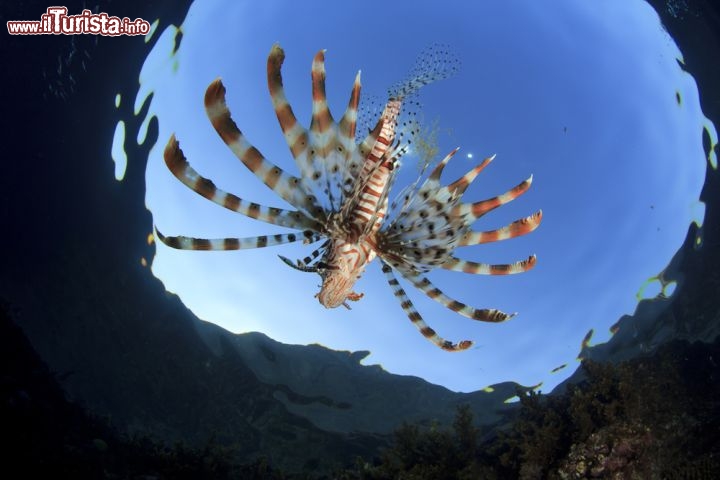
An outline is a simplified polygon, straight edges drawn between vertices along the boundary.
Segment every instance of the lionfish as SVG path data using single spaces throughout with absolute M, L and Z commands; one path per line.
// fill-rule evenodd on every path
M 514 316 L 495 309 L 475 309 L 448 296 L 423 275 L 436 267 L 475 274 L 504 275 L 527 271 L 536 264 L 536 256 L 510 264 L 493 265 L 464 260 L 453 255 L 456 248 L 517 237 L 533 231 L 541 221 L 541 211 L 493 231 L 471 231 L 471 225 L 481 216 L 523 194 L 531 186 L 532 176 L 502 195 L 471 203 L 464 203 L 461 198 L 471 182 L 494 159 L 493 155 L 455 181 L 445 185 L 440 183 L 441 172 L 458 149 L 447 154 L 420 185 L 421 176 L 388 207 L 388 197 L 398 169 L 400 157 L 408 151 L 408 143 L 398 140 L 398 119 L 403 103 L 423 86 L 448 75 L 448 70 L 422 64 L 414 76 L 391 91 L 383 110 L 373 129 L 359 142 L 355 138 L 361 87 L 360 72 L 356 75 L 347 108 L 338 123 L 334 120 L 327 105 L 325 87 L 325 49 L 315 54 L 312 65 L 312 118 L 308 130 L 298 122 L 284 92 L 281 69 L 286 54 L 276 43 L 272 48 L 267 61 L 267 81 L 277 119 L 301 176 L 294 176 L 268 160 L 248 141 L 232 119 L 225 98 L 226 89 L 220 79 L 213 81 L 206 90 L 204 101 L 207 115 L 217 133 L 243 164 L 260 180 L 295 209 L 284 209 L 260 205 L 219 189 L 191 167 L 173 134 L 164 151 L 164 159 L 170 171 L 184 184 L 202 196 L 228 209 L 258 220 L 293 229 L 297 232 L 244 238 L 206 239 L 164 235 L 156 229 L 157 237 L 171 248 L 195 250 L 232 250 L 264 247 L 301 241 L 307 244 L 325 240 L 319 247 L 302 260 L 293 261 L 280 255 L 281 260 L 295 269 L 319 274 L 323 283 L 316 297 L 325 308 L 334 308 L 360 299 L 364 294 L 354 292 L 353 287 L 371 261 L 378 257 L 388 283 L 408 317 L 425 337 L 445 351 L 468 350 L 473 341 L 464 340 L 454 343 L 439 336 L 423 319 L 396 278 L 395 271 L 433 300 L 470 319 L 488 322 L 500 322 Z

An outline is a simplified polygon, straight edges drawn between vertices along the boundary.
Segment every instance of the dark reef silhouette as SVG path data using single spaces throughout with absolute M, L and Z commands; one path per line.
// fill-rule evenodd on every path
M 3 340 L 0 419 L 7 442 L 5 466 L 12 470 L 46 478 L 58 472 L 78 478 L 244 478 L 294 478 L 383 479 L 406 478 L 434 480 L 449 479 L 549 478 L 554 479 L 610 478 L 711 479 L 720 476 L 720 373 L 716 359 L 720 359 L 720 338 L 713 343 L 674 341 L 661 347 L 651 356 L 614 364 L 585 360 L 581 366 L 587 378 L 568 387 L 564 394 L 547 396 L 519 389 L 520 406 L 500 429 L 482 429 L 474 424 L 472 411 L 467 404 L 458 406 L 452 427 L 436 424 L 427 426 L 405 423 L 395 430 L 390 444 L 379 453 L 357 457 L 353 466 L 336 466 L 329 472 L 313 461 L 304 466 L 305 473 L 287 473 L 271 465 L 266 456 L 247 461 L 242 447 L 210 437 L 204 445 L 192 446 L 177 441 L 172 447 L 146 436 L 122 434 L 107 419 L 88 414 L 84 409 L 67 401 L 57 379 L 42 362 L 12 320 L 8 305 L 0 305 L 0 334 Z

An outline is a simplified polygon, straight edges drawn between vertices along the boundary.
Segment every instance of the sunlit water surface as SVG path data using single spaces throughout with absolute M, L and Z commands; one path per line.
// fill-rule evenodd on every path
M 294 165 L 279 128 L 266 87 L 266 57 L 275 41 L 283 46 L 287 55 L 283 71 L 286 94 L 298 118 L 308 127 L 311 109 L 310 66 L 313 55 L 325 47 L 328 101 L 337 118 L 344 110 L 355 74 L 362 68 L 363 93 L 382 97 L 389 85 L 405 77 L 420 50 L 433 43 L 449 44 L 463 61 L 459 75 L 424 88 L 422 114 L 427 124 L 438 121 L 440 153 L 463 147 L 444 172 L 444 181 L 451 181 L 494 152 L 498 156 L 467 191 L 466 200 L 478 200 L 501 194 L 533 173 L 535 182 L 529 192 L 478 221 L 476 230 L 491 230 L 542 209 L 545 216 L 539 229 L 525 237 L 460 250 L 459 257 L 489 263 L 509 263 L 537 253 L 538 265 L 528 273 L 503 278 L 434 270 L 429 277 L 450 295 L 474 306 L 520 313 L 503 324 L 483 324 L 455 314 L 404 284 L 419 311 L 441 336 L 456 341 L 467 338 L 477 341 L 474 349 L 456 354 L 444 352 L 423 338 L 405 316 L 375 262 L 356 286 L 366 297 L 346 309 L 327 310 L 316 301 L 319 277 L 289 269 L 275 255 L 301 259 L 314 247 L 295 245 L 231 252 L 176 251 L 159 244 L 151 270 L 201 318 L 235 332 L 260 331 L 281 342 L 303 344 L 317 343 L 339 350 L 370 350 L 364 364 L 380 364 L 389 372 L 416 375 L 458 391 L 472 391 L 507 379 L 549 390 L 574 370 L 583 339 L 594 329 L 593 344 L 607 341 L 619 316 L 633 312 L 639 299 L 664 295 L 662 283 L 650 281 L 661 272 L 681 244 L 693 219 L 700 224 L 704 210 L 698 199 L 705 169 L 701 130 L 716 134 L 700 110 L 696 83 L 678 64 L 681 54 L 649 5 L 639 0 L 592 2 L 565 0 L 545 9 L 533 1 L 433 2 L 415 2 L 412 8 L 385 2 L 326 2 L 311 9 L 300 2 L 240 2 L 214 0 L 194 3 L 183 26 L 180 48 L 173 54 L 177 29 L 162 30 L 142 70 L 136 108 L 153 92 L 149 115 L 159 119 L 159 141 L 150 154 L 147 173 L 147 204 L 159 228 L 166 234 L 208 238 L 254 236 L 284 230 L 234 214 L 200 197 L 177 181 L 165 167 L 161 151 L 173 132 L 194 168 L 221 188 L 262 204 L 287 207 L 235 158 L 210 125 L 203 108 L 204 90 L 213 79 L 223 77 L 232 114 L 244 134 L 271 160 L 294 173 Z M 416 158 L 405 157 L 401 182 L 410 182 L 418 170 Z M 123 156 L 117 152 L 117 177 L 122 178 Z

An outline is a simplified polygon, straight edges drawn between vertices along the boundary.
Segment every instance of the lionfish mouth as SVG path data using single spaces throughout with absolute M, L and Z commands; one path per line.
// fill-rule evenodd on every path
M 329 309 L 338 307 L 345 304 L 348 294 L 347 295 L 348 290 L 326 281 L 323 284 L 320 291 L 316 295 L 320 304 Z
M 329 309 L 333 308 L 337 308 L 345 303 L 345 298 L 341 299 L 335 298 L 330 299 L 325 296 L 321 296 L 319 292 L 317 295 L 320 304 Z

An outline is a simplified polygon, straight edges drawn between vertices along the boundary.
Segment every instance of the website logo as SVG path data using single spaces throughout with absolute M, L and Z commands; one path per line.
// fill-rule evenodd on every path
M 7 21 L 8 33 L 12 35 L 46 35 L 53 34 L 74 35 L 85 34 L 109 36 L 126 36 L 145 35 L 150 32 L 150 23 L 140 18 L 132 20 L 126 17 L 122 18 L 111 16 L 106 13 L 94 13 L 88 9 L 84 9 L 79 15 L 69 15 L 66 7 L 54 6 L 48 8 L 39 21 Z

